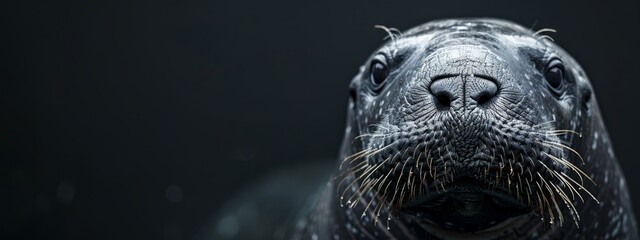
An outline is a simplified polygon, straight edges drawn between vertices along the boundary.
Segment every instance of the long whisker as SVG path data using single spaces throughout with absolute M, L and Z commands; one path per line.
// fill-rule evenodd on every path
M 553 147 L 557 147 L 561 149 L 565 149 L 573 153 L 582 161 L 583 165 L 585 165 L 585 162 L 581 155 L 578 152 L 572 148 L 564 144 L 556 142 L 550 141 L 543 141 L 538 143 L 547 146 Z

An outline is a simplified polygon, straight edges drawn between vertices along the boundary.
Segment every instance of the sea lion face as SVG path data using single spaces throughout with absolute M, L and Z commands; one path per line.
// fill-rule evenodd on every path
M 347 153 L 341 167 L 343 179 L 337 184 L 342 203 L 352 207 L 359 204 L 363 217 L 379 220 L 392 214 L 407 226 L 419 226 L 430 232 L 475 232 L 509 226 L 521 218 L 537 218 L 550 225 L 579 224 L 578 204 L 596 199 L 590 191 L 596 188 L 582 168 L 586 163 L 578 150 L 581 137 L 590 121 L 591 112 L 595 111 L 589 81 L 576 61 L 546 37 L 505 21 L 484 19 L 433 22 L 412 29 L 401 35 L 395 35 L 371 56 L 351 84 L 351 98 L 348 134 L 343 147 Z

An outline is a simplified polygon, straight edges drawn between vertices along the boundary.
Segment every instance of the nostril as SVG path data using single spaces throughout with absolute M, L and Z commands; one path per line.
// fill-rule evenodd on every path
M 491 99 L 491 97 L 484 95 L 482 95 L 477 101 L 478 104 L 481 105 L 482 105 L 487 102 Z
M 467 104 L 471 108 L 490 103 L 499 93 L 499 87 L 497 82 L 493 77 L 482 75 L 473 75 L 462 77 L 459 75 L 438 75 L 440 76 L 433 77 L 428 89 L 433 97 L 433 101 L 437 110 L 446 110 L 453 106 L 457 106 L 456 102 L 459 97 L 464 99 L 459 103 L 463 106 Z
M 476 101 L 478 105 L 482 105 L 490 101 L 496 94 L 496 92 L 484 91 L 483 91 L 476 95 L 477 96 L 471 97 Z
M 438 92 L 440 93 L 436 93 L 435 96 L 437 99 L 439 104 L 444 107 L 448 107 L 450 106 L 453 99 L 453 96 L 448 92 Z
M 498 89 L 497 85 L 493 82 L 488 80 L 479 80 L 474 83 L 470 92 L 471 99 L 475 100 L 478 105 L 482 105 L 487 103 L 491 101 L 498 93 Z
M 460 83 L 451 78 L 441 79 L 433 82 L 430 86 L 429 89 L 434 97 L 434 101 L 437 107 L 442 109 L 450 107 L 452 103 L 456 98 L 455 91 L 459 87 Z

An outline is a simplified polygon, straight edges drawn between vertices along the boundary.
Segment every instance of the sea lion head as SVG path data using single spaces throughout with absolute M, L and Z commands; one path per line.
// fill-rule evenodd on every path
M 590 160 L 583 158 L 586 143 L 580 138 L 601 122 L 588 78 L 575 60 L 541 31 L 535 32 L 508 21 L 491 19 L 456 19 L 430 22 L 401 33 L 387 28 L 389 39 L 370 56 L 350 85 L 350 96 L 347 131 L 342 148 L 341 171 L 336 183 L 341 204 L 352 209 L 363 219 L 374 223 L 394 221 L 408 229 L 421 229 L 435 235 L 456 233 L 483 232 L 547 225 L 580 224 L 580 207 L 587 202 L 598 202 L 593 192 L 596 187 L 591 178 Z

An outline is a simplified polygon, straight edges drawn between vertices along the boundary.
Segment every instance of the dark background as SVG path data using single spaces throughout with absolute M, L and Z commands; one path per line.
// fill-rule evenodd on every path
M 0 82 L 0 159 L 1 239 L 190 239 L 210 220 L 220 205 L 234 193 L 276 169 L 315 160 L 332 161 L 337 152 L 345 115 L 348 82 L 372 50 L 382 43 L 383 32 L 372 27 L 377 24 L 406 29 L 432 19 L 451 17 L 489 16 L 509 19 L 535 29 L 553 27 L 559 32 L 550 35 L 580 62 L 590 76 L 638 211 L 640 207 L 640 177 L 637 173 L 637 137 L 640 133 L 637 112 L 639 51 L 637 1 L 577 1 L 483 2 L 425 1 L 413 2 L 381 1 L 357 3 L 337 1 L 255 1 L 218 2 L 148 1 L 4 2 L 0 5 L 2 78 Z

